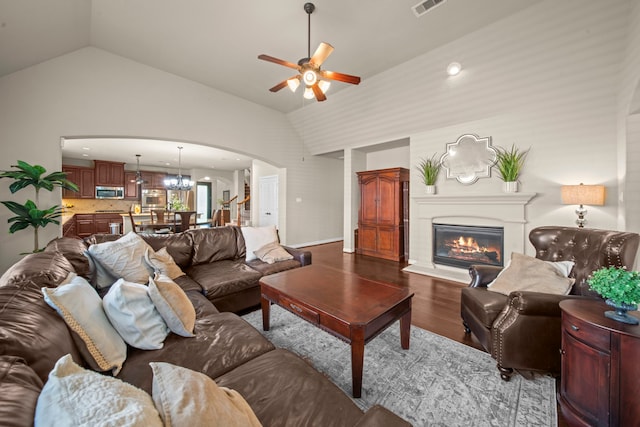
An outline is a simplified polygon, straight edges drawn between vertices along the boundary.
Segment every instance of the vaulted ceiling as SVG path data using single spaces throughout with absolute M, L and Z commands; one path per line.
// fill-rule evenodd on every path
M 0 0 L 0 77 L 86 46 L 93 46 L 286 113 L 315 101 L 303 100 L 300 91 L 293 95 L 287 88 L 275 94 L 267 90 L 275 84 L 295 74 L 294 70 L 256 59 L 263 53 L 294 63 L 307 55 L 307 17 L 301 0 L 263 1 L 193 0 Z M 324 40 L 336 49 L 323 65 L 323 69 L 361 76 L 363 80 L 528 7 L 541 0 L 448 0 L 418 18 L 411 9 L 419 0 L 315 0 L 316 11 L 311 15 L 311 52 Z M 329 103 L 332 93 L 341 90 L 357 90 L 357 86 L 334 82 L 327 93 Z

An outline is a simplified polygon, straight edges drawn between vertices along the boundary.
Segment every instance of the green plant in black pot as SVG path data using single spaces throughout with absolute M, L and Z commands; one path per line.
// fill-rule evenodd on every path
M 51 192 L 56 186 L 73 191 L 78 191 L 78 186 L 65 178 L 67 173 L 58 171 L 45 176 L 46 169 L 39 165 L 31 165 L 18 159 L 17 165 L 11 165 L 16 170 L 0 171 L 0 178 L 8 178 L 13 180 L 9 187 L 12 194 L 24 188 L 31 186 L 35 187 L 35 202 L 29 199 L 23 204 L 12 201 L 0 201 L 12 212 L 17 216 L 9 218 L 7 222 L 11 224 L 9 231 L 11 233 L 30 227 L 34 228 L 34 247 L 33 252 L 39 252 L 38 230 L 51 223 L 60 224 L 58 219 L 61 215 L 63 209 L 58 205 L 42 210 L 38 208 L 39 198 L 39 190 L 44 189 Z
M 607 304 L 615 308 L 615 311 L 609 311 L 605 312 L 605 316 L 621 322 L 633 324 L 638 324 L 640 320 L 627 314 L 627 311 L 637 309 L 637 305 L 640 301 L 640 273 L 636 271 L 629 271 L 623 268 L 617 267 L 604 267 L 595 271 L 587 280 L 591 289 L 606 299 Z

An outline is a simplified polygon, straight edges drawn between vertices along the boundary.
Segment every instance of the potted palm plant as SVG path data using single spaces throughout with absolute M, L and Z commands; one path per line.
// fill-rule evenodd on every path
M 632 311 L 637 310 L 640 299 L 640 273 L 636 271 L 629 271 L 623 268 L 617 267 L 604 267 L 595 271 L 587 280 L 590 288 L 606 299 L 606 303 L 614 308 L 616 311 L 606 311 L 605 316 L 620 322 L 631 324 L 638 324 L 639 320 L 635 317 L 629 315 L 626 311 Z
M 73 191 L 78 191 L 77 185 L 66 179 L 66 173 L 58 171 L 45 176 L 46 169 L 39 165 L 32 165 L 19 160 L 17 165 L 11 165 L 17 170 L 0 171 L 0 178 L 10 178 L 14 181 L 9 187 L 12 194 L 31 185 L 35 188 L 35 202 L 29 199 L 23 204 L 12 201 L 2 201 L 0 202 L 16 215 L 7 220 L 11 225 L 9 230 L 11 234 L 29 227 L 34 229 L 34 252 L 39 252 L 38 229 L 44 227 L 51 223 L 60 224 L 58 219 L 61 215 L 63 209 L 58 205 L 42 210 L 38 209 L 39 197 L 39 190 L 44 189 L 52 192 L 55 187 L 60 187 Z
M 437 153 L 435 153 L 429 158 L 422 158 L 416 168 L 419 172 L 422 180 L 426 186 L 426 194 L 435 194 L 435 185 L 438 176 L 441 169 L 441 165 L 437 158 Z
M 518 192 L 518 178 L 522 170 L 526 156 L 529 150 L 529 149 L 522 151 L 513 144 L 510 150 L 505 149 L 501 147 L 496 147 L 496 161 L 495 166 L 497 167 L 500 177 L 504 182 L 503 188 L 505 192 Z

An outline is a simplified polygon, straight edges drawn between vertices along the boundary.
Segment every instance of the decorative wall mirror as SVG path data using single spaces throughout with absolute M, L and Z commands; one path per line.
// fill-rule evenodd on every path
M 458 138 L 456 142 L 446 144 L 446 151 L 442 156 L 440 160 L 441 165 L 446 171 L 446 178 L 451 179 L 455 178 L 458 182 L 468 185 L 475 183 L 479 178 L 490 177 L 490 171 L 496 160 L 496 151 L 491 145 L 491 137 L 485 137 L 481 138 L 473 134 L 464 134 Z

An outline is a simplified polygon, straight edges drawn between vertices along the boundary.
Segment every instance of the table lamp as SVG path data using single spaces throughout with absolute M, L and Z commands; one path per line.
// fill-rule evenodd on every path
M 604 205 L 606 194 L 605 186 L 601 185 L 585 185 L 581 183 L 580 185 L 563 185 L 561 188 L 562 203 L 565 204 L 580 205 L 575 211 L 578 216 L 576 223 L 579 228 L 583 228 L 586 221 L 585 217 L 587 210 L 583 205 L 589 205 L 600 206 Z

